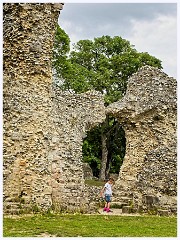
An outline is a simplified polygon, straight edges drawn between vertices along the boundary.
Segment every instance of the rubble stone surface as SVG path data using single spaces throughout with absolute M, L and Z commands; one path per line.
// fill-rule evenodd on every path
M 117 196 L 125 195 L 123 194 L 133 196 L 134 204 L 141 205 L 143 200 L 144 196 L 153 196 L 159 200 L 154 205 L 162 206 L 166 208 L 174 209 L 176 205 L 177 183 L 177 142 L 176 130 L 177 126 L 176 85 L 176 80 L 156 68 L 145 66 L 132 76 L 129 80 L 126 94 L 122 100 L 112 104 L 108 107 L 107 112 L 115 116 L 122 125 L 125 131 L 126 139 L 126 153 L 124 161 L 120 171 L 119 178 L 116 183 Z
M 52 205 L 51 168 L 51 161 L 49 154 L 52 152 L 51 139 L 52 132 L 56 132 L 55 126 L 53 126 L 51 93 L 53 88 L 51 87 L 52 77 L 51 64 L 53 41 L 60 9 L 62 9 L 62 4 L 58 4 L 8 3 L 3 4 L 3 36 L 4 40 L 3 57 L 4 62 L 3 83 L 3 135 L 4 139 L 3 144 L 3 163 L 4 173 L 3 171 L 4 197 L 5 201 L 16 201 L 23 198 L 23 200 L 31 205 L 37 205 L 42 209 L 47 209 Z
M 72 94 L 65 92 L 61 92 L 58 87 L 52 85 L 52 71 L 51 66 L 52 50 L 54 38 L 59 12 L 62 8 L 62 4 L 50 4 L 16 3 L 12 4 L 8 3 L 4 5 L 4 82 L 3 95 L 4 145 L 3 160 L 4 206 L 9 206 L 9 202 L 16 202 L 20 204 L 24 203 L 23 210 L 29 203 L 29 207 L 46 210 L 52 207 L 60 210 L 63 208 L 72 211 L 80 210 L 85 211 L 88 207 L 88 197 L 85 191 L 84 176 L 82 165 L 82 142 L 87 130 L 103 121 L 105 117 L 105 110 L 103 98 L 101 94 L 96 92 L 88 92 L 84 94 Z
M 117 200 L 132 199 L 132 203 L 140 208 L 147 209 L 156 205 L 167 211 L 176 212 L 176 196 L 177 192 L 176 167 L 176 81 L 157 69 L 145 66 L 130 78 L 126 94 L 122 100 L 112 104 L 105 109 L 103 97 L 100 93 L 94 91 L 81 94 L 74 94 L 62 91 L 56 86 L 52 84 L 52 72 L 51 67 L 52 49 L 58 16 L 63 4 L 38 3 L 4 3 L 4 13 L 3 26 L 4 41 L 3 56 L 4 60 L 3 99 L 3 184 L 4 208 L 11 206 L 17 213 L 23 208 L 38 208 L 46 210 L 52 207 L 59 209 L 65 208 L 69 211 L 95 211 L 94 198 L 98 198 L 99 188 L 85 187 L 82 160 L 82 145 L 87 131 L 105 120 L 106 114 L 114 115 L 122 125 L 126 134 L 126 154 L 114 191 Z M 95 197 L 91 196 L 95 191 Z
M 61 206 L 66 209 L 73 208 L 81 209 L 81 211 L 86 211 L 88 208 L 88 196 L 85 190 L 85 175 L 83 170 L 82 155 L 82 148 L 83 140 L 86 136 L 87 131 L 104 121 L 105 117 L 105 109 L 103 97 L 99 92 L 92 91 L 81 94 L 73 94 L 66 92 L 62 92 L 57 86 L 53 86 L 53 110 L 52 114 L 57 131 L 56 130 L 56 135 L 53 135 L 52 142 L 54 145 L 54 150 L 52 153 L 52 195 L 53 201 L 57 204 L 61 203 Z

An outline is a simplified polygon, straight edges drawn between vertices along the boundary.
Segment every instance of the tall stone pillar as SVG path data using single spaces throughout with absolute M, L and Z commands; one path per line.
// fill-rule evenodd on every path
M 3 57 L 4 64 L 3 95 L 3 122 L 4 138 L 3 142 L 4 186 L 4 201 L 14 201 L 23 198 L 25 203 L 29 204 L 32 203 L 46 209 L 50 206 L 52 201 L 51 196 L 52 191 L 51 186 L 51 159 L 48 154 L 53 149 L 53 144 L 51 141 L 54 129 L 51 114 L 52 107 L 51 92 L 52 75 L 51 66 L 52 48 L 59 12 L 62 8 L 62 4 L 38 3 L 5 3 L 3 7 L 3 36 L 4 40 Z

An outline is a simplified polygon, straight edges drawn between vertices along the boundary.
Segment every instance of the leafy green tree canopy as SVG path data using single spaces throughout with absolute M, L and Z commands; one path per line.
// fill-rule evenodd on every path
M 130 42 L 118 36 L 112 37 L 106 36 L 99 37 L 92 40 L 81 40 L 72 46 L 74 50 L 70 51 L 70 40 L 67 34 L 58 25 L 55 41 L 53 55 L 53 66 L 55 70 L 54 74 L 56 79 L 60 79 L 59 86 L 62 90 L 68 90 L 77 93 L 81 93 L 90 90 L 96 90 L 101 92 L 104 96 L 105 104 L 107 105 L 122 98 L 126 91 L 128 78 L 140 68 L 145 65 L 156 67 L 160 69 L 162 68 L 160 60 L 155 57 L 150 55 L 146 52 L 140 53 L 135 48 Z M 122 128 L 113 117 L 107 116 L 106 121 L 99 126 L 88 133 L 83 145 L 83 157 L 84 161 L 88 162 L 92 168 L 95 177 L 99 175 L 103 178 L 105 171 L 118 172 L 118 169 L 122 163 L 125 153 L 126 142 L 125 141 L 125 134 Z M 104 154 L 103 153 L 108 151 L 108 159 L 103 159 Z M 106 147 L 103 143 L 102 139 L 106 139 Z M 101 163 L 106 163 L 106 169 L 103 169 L 104 164 Z
M 52 64 L 54 72 L 54 75 L 56 79 L 62 79 L 63 77 L 63 73 L 66 69 L 68 64 L 68 54 L 70 50 L 70 39 L 63 29 L 62 30 L 58 24 L 54 41 L 53 54 Z
M 126 90 L 128 78 L 140 68 L 144 65 L 148 65 L 160 68 L 162 68 L 160 60 L 146 53 L 139 53 L 130 42 L 118 36 L 113 37 L 107 36 L 103 36 L 98 38 L 94 38 L 94 40 L 81 40 L 74 44 L 73 51 L 70 52 L 69 56 L 65 55 L 69 49 L 69 45 L 65 49 L 65 45 L 69 44 L 69 38 L 58 28 L 56 40 L 64 41 L 64 45 L 61 41 L 61 46 L 55 45 L 56 53 L 62 56 L 60 58 L 55 53 L 54 58 L 58 60 L 58 65 L 56 61 L 54 66 L 59 73 L 60 70 L 63 81 L 61 88 L 72 90 L 76 92 L 84 92 L 93 89 L 105 94 L 105 101 L 107 105 L 121 98 L 124 94 Z M 63 63 L 63 68 L 59 68 Z M 60 52 L 58 48 L 62 49 Z M 58 36 L 62 34 L 62 37 Z M 61 59 L 61 64 L 59 64 Z

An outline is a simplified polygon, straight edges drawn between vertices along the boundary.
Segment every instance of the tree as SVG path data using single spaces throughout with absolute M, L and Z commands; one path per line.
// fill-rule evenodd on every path
M 99 38 L 94 38 L 94 40 L 81 40 L 74 45 L 74 50 L 70 54 L 70 59 L 71 63 L 82 67 L 88 71 L 88 76 L 86 82 L 89 86 L 89 87 L 106 94 L 105 99 L 106 105 L 116 101 L 122 97 L 126 91 L 127 83 L 128 78 L 141 67 L 144 65 L 148 65 L 157 67 L 161 69 L 161 61 L 156 58 L 151 56 L 147 53 L 138 53 L 134 47 L 130 42 L 118 36 L 112 38 L 109 36 L 103 36 Z
M 53 73 L 55 81 L 61 80 L 60 85 L 64 84 L 62 83 L 64 78 L 64 72 L 68 71 L 68 54 L 70 50 L 70 39 L 63 29 L 62 30 L 58 24 L 57 27 L 54 41 L 53 54 L 52 64 L 53 68 Z
M 100 130 L 102 130 L 98 127 L 96 127 L 87 133 L 87 137 L 84 139 L 84 143 L 82 147 L 83 157 L 84 162 L 85 162 L 89 163 L 90 167 L 91 167 L 93 172 L 93 176 L 98 177 L 99 177 L 100 170 L 101 166 L 101 158 L 102 152 L 100 143 L 101 141 L 101 137 Z
M 153 66 L 161 69 L 162 68 L 160 60 L 146 53 L 139 53 L 130 42 L 118 36 L 113 37 L 107 36 L 103 36 L 92 40 L 81 40 L 74 44 L 73 50 L 65 60 L 64 69 L 60 69 L 63 80 L 60 87 L 67 90 L 77 92 L 84 92 L 93 89 L 99 91 L 104 94 L 105 105 L 107 106 L 111 103 L 116 101 L 122 98 L 126 91 L 128 78 L 140 68 L 145 65 Z M 113 144 L 112 135 L 114 140 L 118 138 L 118 134 L 120 131 L 123 137 L 122 128 L 114 118 L 110 116 L 106 116 L 106 121 L 99 126 L 99 134 L 101 134 L 101 167 L 99 173 L 100 180 L 107 177 L 109 173 L 109 167 L 112 162 L 116 160 L 123 161 L 120 156 L 125 154 L 125 150 L 123 146 L 124 153 L 120 154 L 117 150 L 116 156 L 114 155 L 115 149 L 114 151 L 115 141 Z M 87 139 L 85 144 L 92 142 Z M 86 155 L 83 155 L 85 160 L 87 161 Z M 55 66 L 57 72 L 60 70 Z M 91 132 L 92 136 L 95 133 Z M 123 141 L 125 142 L 125 136 Z

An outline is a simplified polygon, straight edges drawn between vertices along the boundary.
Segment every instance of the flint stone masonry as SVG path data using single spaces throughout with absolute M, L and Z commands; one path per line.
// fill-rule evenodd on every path
M 93 173 L 91 168 L 89 164 L 87 163 L 83 163 L 83 169 L 84 177 L 85 181 L 86 179 L 90 180 L 93 179 Z
M 105 120 L 105 108 L 103 98 L 103 96 L 98 92 L 93 91 L 82 94 L 73 94 L 66 92 L 62 92 L 58 87 L 54 86 L 53 90 L 53 101 L 54 111 L 53 109 L 54 125 L 56 126 L 57 132 L 53 137 L 52 141 L 56 144 L 54 148 L 52 164 L 52 198 L 55 203 L 54 205 L 60 203 L 63 208 L 71 209 L 76 208 L 87 212 L 88 204 L 88 197 L 85 191 L 85 186 L 84 182 L 85 178 L 83 170 L 82 155 L 82 148 L 83 140 L 86 136 L 86 132 L 92 128 Z
M 3 52 L 4 63 L 3 96 L 3 128 L 4 132 L 3 153 L 3 163 L 4 173 L 3 177 L 4 191 L 4 197 L 5 201 L 14 201 L 23 196 L 26 203 L 38 205 L 41 208 L 48 208 L 52 205 L 51 170 L 51 162 L 48 158 L 48 154 L 52 151 L 51 142 L 51 135 L 56 133 L 56 129 L 53 125 L 53 119 L 51 115 L 52 110 L 51 89 L 52 76 L 51 69 L 51 57 L 55 31 L 60 9 L 62 9 L 62 4 L 41 4 L 5 3 L 3 10 L 4 45 Z
M 69 94 L 61 91 L 52 84 L 51 57 L 55 31 L 59 12 L 62 8 L 62 4 L 24 4 L 17 3 L 13 4 L 4 4 L 4 87 L 3 91 L 4 123 L 4 157 L 3 162 L 4 174 L 3 178 L 4 190 L 4 208 L 10 202 L 23 202 L 31 207 L 36 206 L 42 210 L 46 210 L 53 206 L 56 207 L 65 208 L 73 211 L 81 208 L 86 209 L 88 200 L 87 195 L 84 191 L 84 179 L 82 167 L 82 142 L 87 130 L 99 123 L 105 118 L 105 109 L 101 94 L 94 92 L 90 92 L 83 94 Z
M 122 100 L 111 105 L 105 110 L 102 94 L 95 92 L 89 92 L 82 94 L 74 94 L 63 92 L 56 86 L 52 84 L 51 58 L 54 38 L 58 16 L 63 4 L 5 3 L 3 25 L 4 42 L 3 55 L 4 59 L 3 100 L 3 183 L 4 211 L 11 206 L 15 212 L 19 212 L 19 205 L 23 209 L 37 207 L 42 210 L 46 210 L 52 207 L 59 209 L 65 208 L 70 211 L 95 211 L 94 203 L 98 197 L 99 188 L 92 188 L 85 185 L 82 163 L 82 144 L 88 130 L 104 121 L 106 114 L 114 115 L 122 125 L 125 131 L 127 148 L 124 162 L 121 168 L 120 173 L 115 185 L 115 201 L 127 199 L 138 209 L 147 210 L 157 206 L 160 212 L 176 212 L 176 120 L 176 80 L 169 77 L 164 73 L 156 68 L 144 67 L 130 78 L 126 94 Z
M 18 80 L 20 76 L 37 76 L 37 79 L 32 79 L 37 81 L 43 77 L 44 81 L 42 82 L 51 82 L 51 65 L 52 51 L 54 35 L 56 28 L 59 12 L 62 8 L 64 4 L 43 4 L 39 3 L 37 4 L 29 3 L 23 4 L 25 3 L 4 3 L 3 6 L 3 34 L 4 44 L 3 48 L 4 72 L 16 79 L 17 76 Z M 11 81 L 10 84 L 16 83 L 16 81 Z M 34 82 L 32 80 L 28 83 Z
M 135 205 L 145 205 L 148 209 L 149 203 L 142 199 L 157 199 L 151 205 L 163 207 L 172 211 L 176 210 L 177 178 L 177 171 L 176 128 L 177 117 L 176 100 L 176 80 L 168 76 L 160 70 L 152 67 L 145 66 L 132 76 L 129 80 L 126 94 L 122 100 L 112 104 L 108 107 L 106 112 L 115 116 L 122 125 L 125 131 L 126 139 L 126 153 L 124 161 L 120 171 L 119 178 L 116 183 L 116 193 L 120 200 L 122 195 L 131 196 Z

